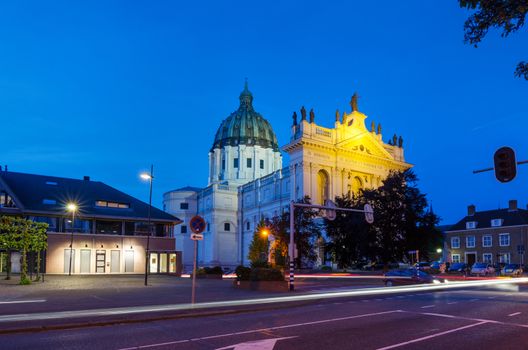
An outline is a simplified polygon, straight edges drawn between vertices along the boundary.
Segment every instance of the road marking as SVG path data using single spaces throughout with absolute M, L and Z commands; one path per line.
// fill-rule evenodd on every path
M 491 297 L 488 297 L 488 299 L 494 299 L 497 297 L 493 296 L 489 296 Z
M 376 349 L 379 350 L 386 350 L 395 348 L 422 341 L 440 336 L 452 333 L 466 329 L 481 325 L 488 323 L 487 321 L 482 321 L 484 322 L 480 322 L 453 329 L 446 331 L 427 336 L 419 338 L 396 344 Z
M 522 313 L 520 312 L 516 312 L 508 315 L 509 317 L 516 316 Z
M 37 300 L 22 300 L 4 301 L 0 301 L 0 304 L 11 304 L 28 303 L 38 303 L 45 302 L 47 301 L 43 299 L 39 299 Z
M 471 299 L 470 302 L 478 301 L 480 299 L 476 298 L 475 299 Z
M 422 312 L 410 311 L 401 311 L 399 312 L 406 313 L 412 313 L 431 316 L 441 317 L 462 320 L 477 322 L 484 322 L 492 324 L 496 324 L 510 326 L 525 328 L 528 328 L 528 324 L 524 324 L 505 322 L 487 319 L 482 319 L 474 318 L 459 316 L 445 314 L 433 313 Z
M 251 341 L 227 346 L 225 347 L 215 349 L 218 350 L 226 350 L 230 349 L 237 350 L 272 350 L 277 342 L 277 341 L 287 339 L 295 338 L 298 336 L 293 336 L 291 337 L 274 338 L 255 341 Z
M 197 338 L 187 339 L 161 343 L 144 345 L 118 349 L 121 350 L 127 350 L 151 348 L 170 345 L 205 340 L 248 334 L 268 331 L 306 326 L 307 325 L 314 325 L 326 323 L 342 321 L 360 318 L 383 315 L 394 313 L 402 312 L 402 310 L 391 310 L 389 311 L 357 315 L 323 320 L 292 324 L 280 326 L 243 331 L 216 335 Z
M 427 305 L 425 306 L 420 307 L 422 308 L 422 309 L 435 307 L 435 305 Z

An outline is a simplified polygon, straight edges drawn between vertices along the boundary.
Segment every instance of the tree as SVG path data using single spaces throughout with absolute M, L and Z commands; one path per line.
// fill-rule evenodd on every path
M 267 228 L 267 224 L 262 219 L 255 229 L 252 242 L 251 242 L 249 247 L 248 258 L 250 261 L 252 267 L 262 267 L 267 266 L 268 244 L 268 239 L 267 235 L 263 235 L 262 231 Z
M 36 252 L 37 256 L 36 261 L 37 259 L 36 274 L 36 281 L 40 281 L 41 259 L 41 253 L 47 249 L 47 236 L 46 232 L 47 230 L 48 224 L 40 223 L 36 223 L 40 225 L 33 226 L 32 234 L 30 235 L 31 239 L 30 246 L 30 252 Z
M 29 251 L 45 247 L 46 233 L 48 226 L 46 223 L 40 223 L 18 217 L 5 216 L 0 218 L 0 242 L 6 249 L 8 257 L 8 271 L 6 279 L 10 279 L 11 266 L 10 265 L 10 259 L 12 251 L 20 250 L 22 259 L 21 267 L 20 284 L 29 284 L 30 282 L 27 276 L 27 255 Z
M 475 11 L 466 21 L 464 25 L 464 42 L 477 46 L 487 34 L 490 28 L 495 28 L 502 29 L 501 37 L 506 37 L 523 27 L 528 9 L 528 0 L 459 0 L 460 6 Z M 528 62 L 521 61 L 517 66 L 514 75 L 528 80 Z

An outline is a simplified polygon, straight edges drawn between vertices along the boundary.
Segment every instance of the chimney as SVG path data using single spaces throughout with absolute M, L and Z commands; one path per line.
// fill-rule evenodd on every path
M 470 216 L 474 216 L 475 212 L 475 205 L 469 205 L 467 208 L 467 215 Z
M 88 176 L 84 176 L 83 179 L 85 181 L 90 181 L 90 177 Z
M 518 207 L 517 206 L 517 200 L 509 200 L 509 206 L 508 211 L 517 211 Z

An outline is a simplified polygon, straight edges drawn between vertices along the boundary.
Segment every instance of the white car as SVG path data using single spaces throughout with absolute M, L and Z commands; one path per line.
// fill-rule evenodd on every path
M 482 276 L 492 275 L 495 273 L 495 269 L 491 264 L 485 263 L 476 263 L 472 266 L 471 273 L 471 274 L 478 275 L 484 275 Z

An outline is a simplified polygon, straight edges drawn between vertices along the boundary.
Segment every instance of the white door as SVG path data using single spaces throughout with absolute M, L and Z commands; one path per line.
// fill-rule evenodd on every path
M 70 251 L 71 253 L 71 274 L 75 273 L 75 249 L 66 248 L 68 249 L 64 249 L 64 273 L 68 274 L 70 271 Z
M 120 251 L 118 250 L 112 250 L 111 253 L 111 262 L 110 260 L 111 267 L 110 272 L 113 273 L 119 273 L 120 271 Z
M 81 249 L 80 256 L 80 273 L 90 273 L 91 261 L 91 249 Z
M 125 272 L 127 273 L 134 272 L 134 251 L 132 250 L 126 250 L 124 254 L 125 262 Z

